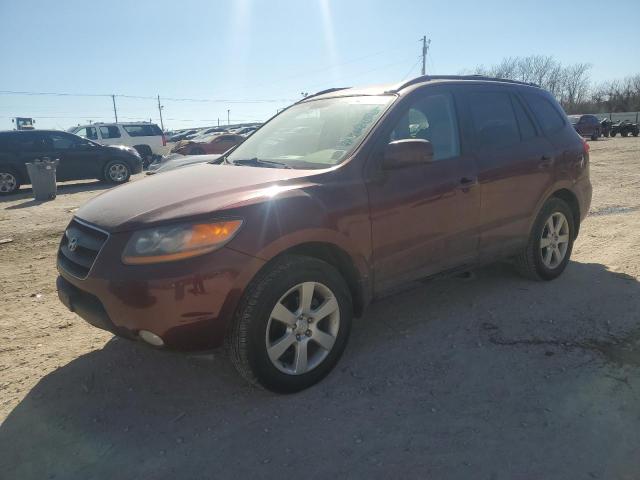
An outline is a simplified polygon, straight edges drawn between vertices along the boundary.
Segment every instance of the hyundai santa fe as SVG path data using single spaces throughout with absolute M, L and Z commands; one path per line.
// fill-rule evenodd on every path
M 226 345 L 235 366 L 246 379 L 276 392 L 294 392 L 313 385 L 329 373 L 345 350 L 352 322 L 373 299 L 405 282 L 510 257 L 524 275 L 537 280 L 553 280 L 567 267 L 572 247 L 591 200 L 588 145 L 579 136 L 553 96 L 534 85 L 474 76 L 429 76 L 394 85 L 356 89 L 332 89 L 308 97 L 277 115 L 215 164 L 202 164 L 151 177 L 104 193 L 79 209 L 63 235 L 58 254 L 58 293 L 63 303 L 90 323 L 121 336 L 172 349 L 201 349 Z

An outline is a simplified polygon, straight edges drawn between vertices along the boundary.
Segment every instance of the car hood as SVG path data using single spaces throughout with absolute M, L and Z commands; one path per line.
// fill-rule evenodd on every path
M 164 223 L 189 217 L 195 217 L 234 208 L 261 200 L 273 195 L 273 186 L 283 186 L 312 175 L 317 172 L 306 170 L 283 169 L 203 164 L 147 177 L 142 180 L 132 182 L 105 192 L 82 206 L 76 213 L 76 217 L 111 232 L 134 230 L 158 223 Z
M 196 164 L 210 162 L 219 159 L 221 155 L 192 155 L 188 156 L 182 156 L 178 158 L 174 158 L 167 161 L 159 166 L 155 171 L 155 173 L 162 173 L 176 169 Z
M 126 152 L 134 155 L 135 156 L 139 156 L 139 153 L 132 147 L 127 146 L 123 145 L 103 145 L 103 147 L 109 150 L 113 150 Z

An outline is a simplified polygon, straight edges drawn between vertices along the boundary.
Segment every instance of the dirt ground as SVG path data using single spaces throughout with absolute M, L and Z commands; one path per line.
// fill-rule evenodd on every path
M 297 395 L 279 396 L 246 386 L 221 353 L 190 355 L 152 350 L 92 328 L 58 303 L 55 290 L 55 252 L 60 237 L 74 210 L 105 187 L 95 182 L 64 184 L 56 200 L 39 205 L 28 192 L 0 201 L 0 239 L 13 238 L 0 249 L 0 479 L 168 478 L 282 478 L 303 473 L 307 477 L 511 479 L 638 479 L 640 470 L 640 138 L 614 138 L 592 142 L 591 171 L 595 192 L 590 215 L 583 225 L 569 268 L 560 279 L 545 284 L 519 278 L 506 263 L 480 269 L 470 276 L 428 281 L 373 305 L 355 324 L 347 351 L 335 371 L 321 384 Z

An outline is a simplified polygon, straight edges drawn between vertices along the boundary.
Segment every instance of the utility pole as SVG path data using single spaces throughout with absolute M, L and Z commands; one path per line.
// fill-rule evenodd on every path
M 423 36 L 421 40 L 423 45 L 422 46 L 422 76 L 426 75 L 426 58 L 431 41 L 431 39 L 427 40 L 426 36 Z
M 230 125 L 230 109 L 228 109 L 227 112 L 228 121 L 228 125 Z
M 218 128 L 220 125 L 220 120 L 218 116 L 217 123 Z
M 115 118 L 115 122 L 118 123 L 117 111 L 116 107 L 115 96 L 114 94 L 110 95 L 112 96 L 113 105 Z
M 164 107 L 161 104 L 159 94 L 157 97 L 158 102 L 159 116 L 160 116 L 161 128 L 162 132 L 164 133 L 163 119 L 162 115 L 162 111 Z

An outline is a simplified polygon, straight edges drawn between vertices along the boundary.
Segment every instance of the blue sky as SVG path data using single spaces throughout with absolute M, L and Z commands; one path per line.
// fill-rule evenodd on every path
M 457 73 L 480 64 L 490 65 L 507 56 L 550 55 L 565 63 L 588 62 L 592 64 L 591 78 L 596 82 L 640 73 L 640 55 L 633 45 L 638 41 L 638 14 L 618 15 L 611 22 L 597 22 L 598 14 L 608 15 L 601 1 L 538 0 L 534 2 L 458 0 L 454 2 L 423 0 L 199 0 L 150 0 L 94 2 L 54 0 L 0 0 L 0 91 L 63 92 L 89 94 L 118 94 L 132 96 L 221 100 L 204 102 L 163 100 L 166 128 L 210 125 L 226 121 L 228 108 L 232 121 L 264 120 L 304 93 L 325 88 L 396 81 L 419 74 L 420 37 L 425 33 L 432 41 L 426 69 L 433 74 Z M 65 128 L 85 121 L 113 121 L 111 97 L 67 97 L 0 95 L 0 129 L 12 128 L 11 116 L 33 116 L 40 128 Z M 155 100 L 118 97 L 118 116 L 125 120 L 159 120 Z M 612 48 L 613 38 L 632 40 Z

